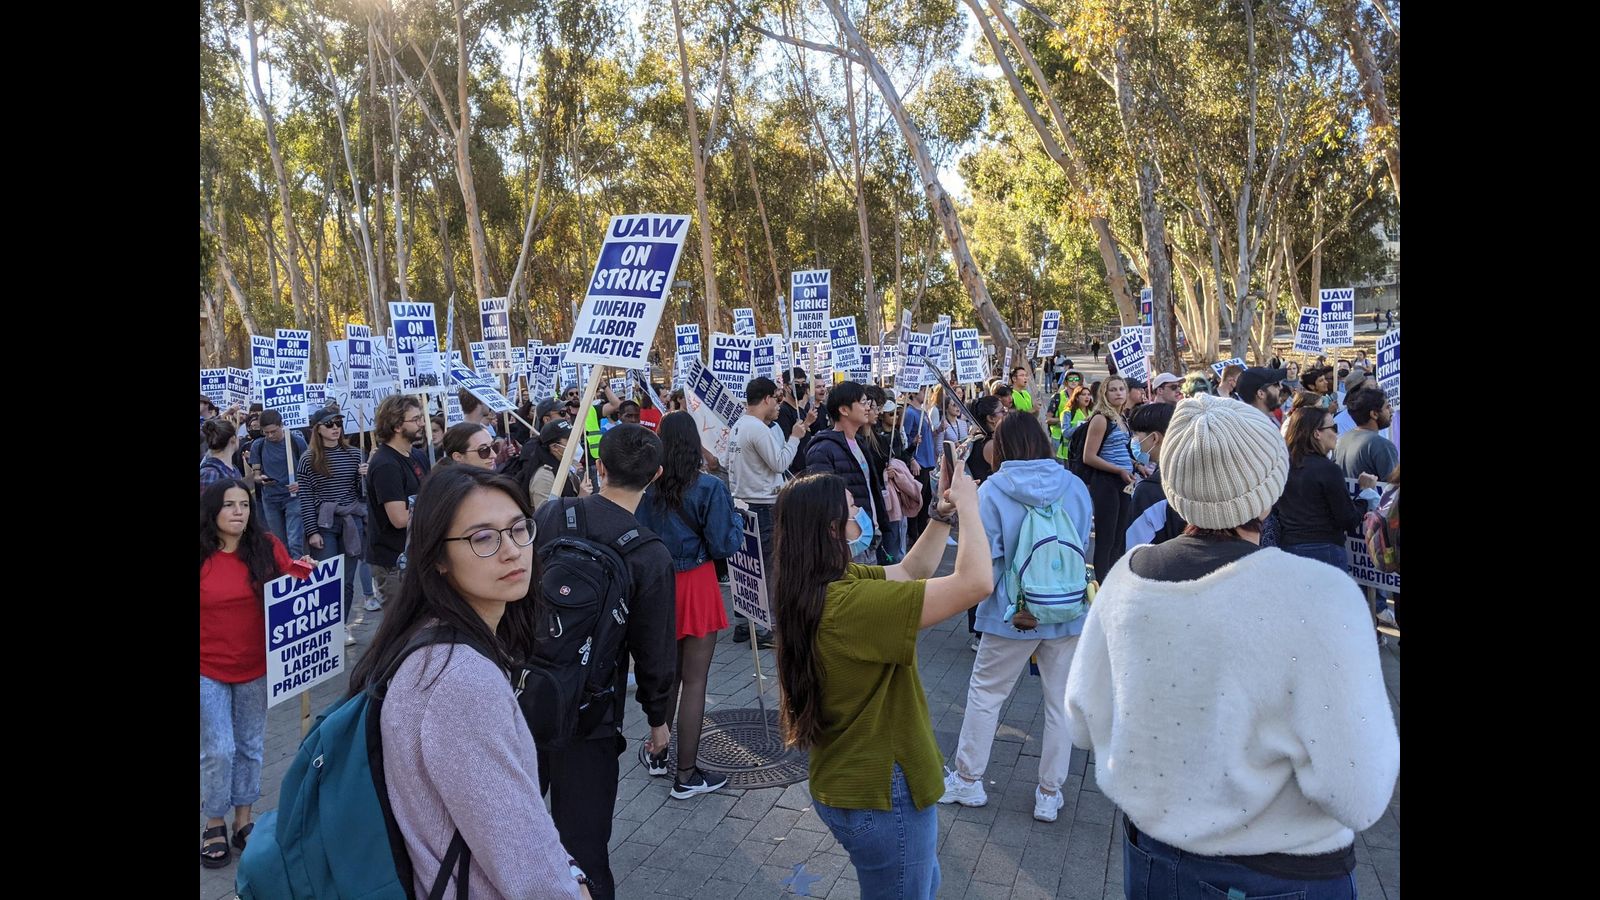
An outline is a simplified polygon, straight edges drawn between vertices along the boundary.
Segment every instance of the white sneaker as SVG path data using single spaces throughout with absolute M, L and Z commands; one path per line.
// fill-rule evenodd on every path
M 1397 627 L 1394 616 L 1393 610 L 1389 608 L 1385 608 L 1376 616 L 1378 623 L 1391 627 Z
M 1058 811 L 1064 804 L 1064 795 L 1058 790 L 1054 795 L 1046 795 L 1041 788 L 1036 787 L 1033 819 L 1043 822 L 1053 822 L 1057 820 Z
M 365 600 L 364 607 L 365 611 L 378 611 L 382 609 L 382 602 L 375 596 L 370 596 Z
M 943 804 L 956 803 L 969 807 L 981 807 L 986 805 L 988 799 L 981 779 L 977 781 L 969 782 L 954 771 L 947 771 L 945 782 L 945 791 L 938 802 Z

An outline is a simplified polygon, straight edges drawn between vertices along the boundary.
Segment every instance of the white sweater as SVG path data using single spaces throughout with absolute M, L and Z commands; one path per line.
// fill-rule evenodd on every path
M 1073 744 L 1095 750 L 1098 785 L 1142 830 L 1161 841 L 1198 855 L 1316 854 L 1342 849 L 1381 816 L 1389 802 L 1399 768 L 1399 742 L 1381 671 L 1370 614 L 1355 582 L 1325 564 L 1268 547 L 1192 582 L 1157 582 L 1130 572 L 1131 550 L 1114 568 L 1091 606 L 1069 674 L 1066 696 Z
M 729 486 L 733 498 L 753 503 L 773 504 L 784 481 L 784 475 L 798 448 L 798 439 L 781 434 L 776 425 L 768 425 L 746 412 L 734 425 L 729 446 Z

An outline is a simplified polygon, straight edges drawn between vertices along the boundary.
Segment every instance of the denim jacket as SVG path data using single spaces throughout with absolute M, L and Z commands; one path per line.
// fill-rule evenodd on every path
M 658 501 L 659 492 L 654 483 L 648 488 L 635 513 L 638 522 L 658 534 L 671 553 L 676 573 L 689 571 L 711 559 L 727 559 L 735 553 L 743 542 L 743 519 L 734 506 L 729 489 L 716 477 L 701 472 L 696 483 L 684 493 L 682 510 L 674 512 Z

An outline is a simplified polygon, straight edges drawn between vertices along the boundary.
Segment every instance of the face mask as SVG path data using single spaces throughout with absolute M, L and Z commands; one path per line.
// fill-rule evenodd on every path
M 1130 452 L 1134 460 L 1141 465 L 1149 465 L 1150 461 L 1149 454 L 1143 448 L 1140 441 L 1135 438 L 1130 443 Z
M 863 509 L 858 509 L 855 519 L 856 524 L 860 527 L 861 533 L 859 537 L 849 543 L 852 556 L 856 556 L 866 551 L 870 546 L 873 535 L 873 522 L 871 516 Z

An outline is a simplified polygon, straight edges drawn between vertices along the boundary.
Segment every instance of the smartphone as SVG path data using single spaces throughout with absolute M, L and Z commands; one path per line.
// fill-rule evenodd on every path
M 955 447 L 955 442 L 946 439 L 943 443 L 943 448 L 945 468 L 949 475 L 946 480 L 946 484 L 952 481 L 956 470 Z

